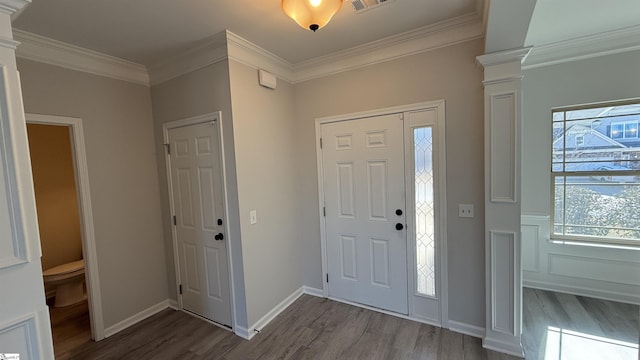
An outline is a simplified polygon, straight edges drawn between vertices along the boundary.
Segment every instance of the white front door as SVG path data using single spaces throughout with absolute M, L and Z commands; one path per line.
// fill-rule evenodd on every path
M 227 240 L 224 233 L 224 203 L 219 133 L 218 121 L 209 121 L 202 123 L 169 129 L 168 133 L 170 150 L 169 161 L 172 202 L 175 213 L 174 223 L 178 257 L 179 275 L 183 309 L 223 325 L 231 326 L 231 308 L 227 253 Z
M 324 197 L 326 214 L 325 227 L 329 296 L 404 314 L 408 314 L 407 287 L 407 250 L 405 224 L 405 200 L 403 122 L 401 113 L 353 120 L 321 124 L 323 180 Z

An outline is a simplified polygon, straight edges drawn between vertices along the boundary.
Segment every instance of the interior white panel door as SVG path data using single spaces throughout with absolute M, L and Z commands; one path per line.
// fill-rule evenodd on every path
M 183 309 L 224 325 L 231 326 L 231 308 L 226 237 L 224 235 L 224 211 L 222 173 L 218 127 L 216 122 L 208 122 L 193 125 L 169 129 L 171 188 L 176 219 L 175 225 Z
M 329 296 L 404 314 L 408 313 L 407 296 L 407 260 L 404 206 L 405 206 L 403 123 L 401 114 L 394 114 L 325 124 L 321 124 L 323 181 L 326 216 L 325 225 Z

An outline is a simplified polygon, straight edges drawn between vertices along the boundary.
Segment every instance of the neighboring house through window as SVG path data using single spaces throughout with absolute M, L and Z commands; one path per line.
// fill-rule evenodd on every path
M 638 123 L 640 119 L 640 99 L 632 102 L 559 109 L 553 110 L 552 153 L 552 238 L 558 240 L 581 242 L 593 242 L 636 246 L 640 246 L 640 140 L 638 136 Z

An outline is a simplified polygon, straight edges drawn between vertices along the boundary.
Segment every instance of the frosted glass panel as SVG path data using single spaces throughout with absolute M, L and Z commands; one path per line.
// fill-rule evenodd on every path
M 415 186 L 415 188 L 416 260 L 417 267 L 416 272 L 417 292 L 422 295 L 435 296 L 435 234 L 433 159 L 433 139 L 431 126 L 414 129 Z

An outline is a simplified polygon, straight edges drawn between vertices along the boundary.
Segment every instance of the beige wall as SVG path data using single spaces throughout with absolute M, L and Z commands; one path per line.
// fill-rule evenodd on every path
M 175 265 L 173 255 L 173 242 L 170 221 L 169 195 L 167 183 L 166 164 L 163 146 L 163 123 L 219 111 L 222 113 L 223 134 L 228 204 L 230 215 L 228 220 L 229 232 L 226 237 L 231 248 L 232 252 L 231 266 L 235 275 L 235 289 L 236 323 L 247 328 L 247 322 L 244 285 L 242 250 L 238 209 L 238 198 L 235 163 L 233 126 L 232 122 L 231 97 L 229 83 L 229 61 L 222 61 L 151 87 L 151 92 L 153 107 L 158 170 L 158 174 L 160 181 L 160 194 L 165 232 L 165 246 L 167 253 L 166 260 L 169 278 L 169 297 L 173 299 L 177 297 L 176 288 Z
M 295 145 L 294 86 L 283 81 L 278 82 L 276 90 L 264 88 L 258 85 L 258 71 L 234 61 L 230 61 L 230 77 L 235 150 L 238 182 L 239 205 L 245 282 L 247 299 L 248 325 L 253 325 L 284 299 L 302 286 L 302 277 L 299 270 L 300 244 L 296 236 L 296 221 L 300 200 L 296 198 L 295 185 L 298 181 L 295 160 L 296 149 Z M 256 210 L 258 223 L 251 225 L 249 216 L 250 210 Z
M 301 266 L 305 285 L 322 289 L 321 255 L 318 204 L 318 193 L 314 122 L 315 118 L 441 99 L 446 100 L 447 187 L 449 302 L 449 319 L 481 327 L 485 327 L 484 240 L 483 104 L 482 71 L 475 63 L 475 57 L 483 53 L 483 40 L 476 40 L 335 75 L 296 84 L 295 89 L 296 108 L 295 145 L 297 217 L 298 237 L 302 247 Z M 475 219 L 460 219 L 457 215 L 458 203 L 475 204 Z
M 165 255 L 160 210 L 160 201 L 154 144 L 150 94 L 147 87 L 26 60 L 18 59 L 18 70 L 20 71 L 25 111 L 31 113 L 77 117 L 83 120 L 95 234 L 105 327 L 113 325 L 168 298 Z
M 42 266 L 43 270 L 59 265 L 82 259 L 82 249 L 76 185 L 69 129 L 67 126 L 56 126 L 37 124 L 27 124 L 27 128 L 37 208 L 39 230 L 42 253 Z

